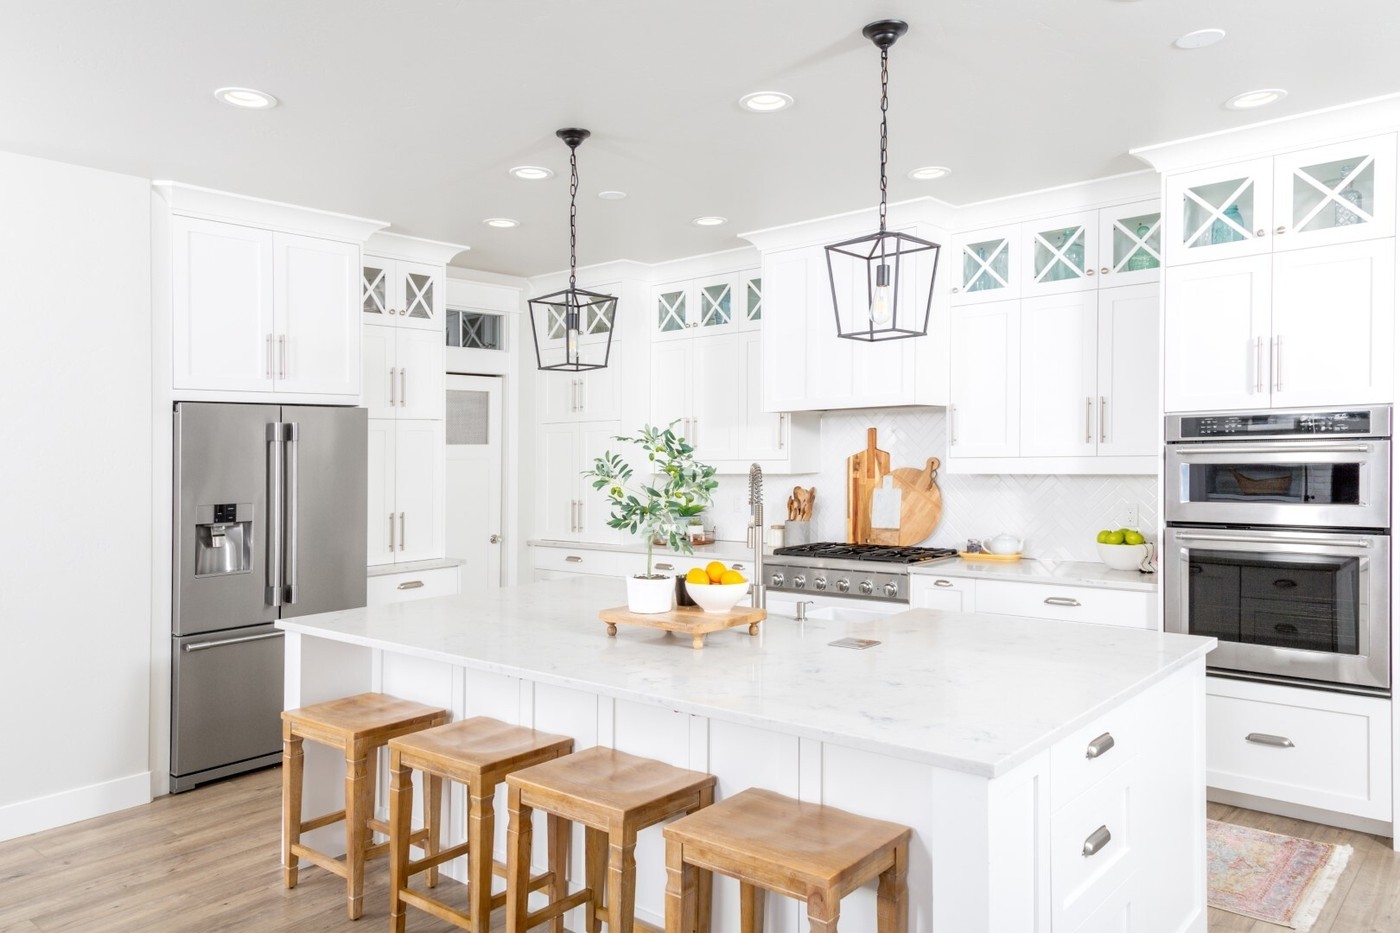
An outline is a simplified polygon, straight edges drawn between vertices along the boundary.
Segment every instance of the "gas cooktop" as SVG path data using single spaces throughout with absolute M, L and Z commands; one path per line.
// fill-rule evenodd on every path
M 957 557 L 957 550 L 950 548 L 935 548 L 822 542 L 777 548 L 773 552 L 775 556 L 809 558 L 821 561 L 839 560 L 848 561 L 865 561 L 908 565 Z

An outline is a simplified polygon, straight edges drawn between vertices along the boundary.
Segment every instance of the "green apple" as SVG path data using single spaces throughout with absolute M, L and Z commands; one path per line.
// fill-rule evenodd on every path
M 1103 543 L 1111 545 L 1123 545 L 1125 538 L 1123 531 L 1113 531 L 1107 533 Z
M 1097 535 L 1096 539 L 1098 543 L 1108 543 L 1108 539 L 1112 532 L 1108 530 L 1102 530 Z
M 1134 530 L 1129 530 L 1124 534 L 1123 539 L 1124 543 L 1128 545 L 1141 545 L 1145 543 L 1145 539 L 1142 534 Z

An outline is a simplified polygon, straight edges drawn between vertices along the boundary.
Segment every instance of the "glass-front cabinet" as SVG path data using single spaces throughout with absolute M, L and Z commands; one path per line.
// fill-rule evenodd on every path
M 1170 176 L 1167 181 L 1166 259 L 1173 265 L 1394 236 L 1396 136 L 1388 135 L 1323 146 L 1288 154 Z
M 429 264 L 382 258 L 366 254 L 362 260 L 361 303 L 366 323 L 405 326 L 434 330 L 442 326 L 445 298 L 442 267 Z
M 1159 200 L 1153 199 L 1099 211 L 1099 288 L 1155 282 L 1159 280 L 1163 256 L 1162 235 L 1162 215 Z
M 761 270 L 751 270 L 740 275 L 742 298 L 742 312 L 739 322 L 740 330 L 757 330 L 761 327 L 762 313 L 762 277 Z
M 1022 224 L 1026 266 L 1023 291 L 1024 296 L 1052 294 L 1095 287 L 1092 279 L 1095 274 L 1098 249 L 1097 213 L 1089 212 L 1059 216 Z
M 952 301 L 956 304 L 969 304 L 1020 297 L 1020 269 L 1015 265 L 1013 253 L 1017 253 L 1020 233 L 1019 224 L 970 232 L 960 237 L 954 259 L 953 271 L 956 276 L 951 289 Z
M 728 332 L 739 329 L 741 322 L 751 314 L 759 314 L 761 309 L 759 280 L 756 273 L 751 278 L 732 273 L 657 286 L 652 291 L 651 315 L 652 337 L 659 340 L 682 339 L 703 334 Z

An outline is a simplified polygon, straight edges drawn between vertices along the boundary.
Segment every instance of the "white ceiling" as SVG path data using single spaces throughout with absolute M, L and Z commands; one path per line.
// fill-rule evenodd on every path
M 0 149 L 387 220 L 400 232 L 471 245 L 457 265 L 528 276 L 567 266 L 567 150 L 553 130 L 576 124 L 594 132 L 580 150 L 580 265 L 622 258 L 651 262 L 741 246 L 737 233 L 872 206 L 878 195 L 878 52 L 859 32 L 868 21 L 898 16 L 912 27 L 891 51 L 891 201 L 929 194 L 957 204 L 1140 169 L 1127 149 L 1399 91 L 1400 20 L 1387 0 L 935 0 L 223 0 L 140 0 L 0 0 L 7 46 L 0 60 Z M 214 87 L 253 86 L 280 97 L 282 105 L 268 112 L 241 112 L 213 100 Z M 740 111 L 735 100 L 753 90 L 782 90 L 797 98 L 795 108 L 767 116 Z M 1252 113 L 1226 110 L 1224 99 L 1260 86 L 1287 88 L 1285 101 Z M 1171 47 L 1178 35 L 1208 26 L 1228 31 L 1223 43 L 1193 52 Z M 522 163 L 552 166 L 556 177 L 532 184 L 507 177 L 506 168 Z M 929 164 L 952 166 L 949 179 L 920 183 L 904 178 L 910 168 Z M 491 230 L 480 222 L 495 215 L 521 220 L 515 230 Z M 701 229 L 689 222 L 704 213 L 727 216 L 728 225 Z M 612 188 L 629 192 L 623 201 L 600 201 L 595 193 Z

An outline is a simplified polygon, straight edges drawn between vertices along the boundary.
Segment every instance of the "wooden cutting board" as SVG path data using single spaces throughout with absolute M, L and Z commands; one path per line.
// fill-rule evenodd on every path
M 882 486 L 885 475 L 890 472 L 890 454 L 876 447 L 877 429 L 872 427 L 867 430 L 867 445 L 865 449 L 848 458 L 847 485 L 847 516 L 846 539 L 848 543 L 869 543 L 871 531 L 871 519 L 870 510 L 873 492 Z
M 939 458 L 929 458 L 923 468 L 899 468 L 890 473 L 891 485 L 901 493 L 899 528 L 871 528 L 869 543 L 905 546 L 918 545 L 930 536 L 940 521 L 943 504 L 941 492 L 936 481 L 937 470 L 940 464 Z

